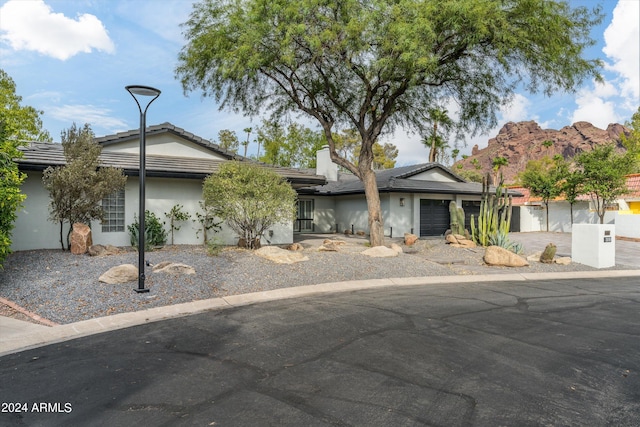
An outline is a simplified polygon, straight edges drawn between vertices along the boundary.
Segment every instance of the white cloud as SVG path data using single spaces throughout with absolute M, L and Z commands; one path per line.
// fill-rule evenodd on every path
M 622 91 L 621 96 L 632 97 L 637 101 L 640 97 L 640 27 L 639 23 L 640 9 L 640 3 L 636 0 L 620 0 L 613 11 L 613 18 L 611 23 L 604 33 L 605 46 L 602 51 L 614 62 L 607 66 L 608 69 L 617 72 L 623 80 L 621 87 Z
M 95 49 L 109 53 L 115 53 L 115 47 L 102 23 L 96 16 L 89 14 L 79 14 L 76 20 L 67 17 L 60 13 L 54 13 L 50 6 L 46 5 L 43 0 L 22 1 L 18 0 L 10 0 L 0 8 L 0 39 L 7 43 L 15 50 L 23 50 L 36 51 L 42 54 L 64 61 L 81 52 L 88 53 Z
M 505 105 L 500 108 L 501 118 L 502 116 L 502 122 L 517 122 L 526 120 L 530 120 L 530 114 L 528 110 L 531 104 L 530 100 L 524 96 L 520 94 L 515 94 L 513 98 L 509 103 Z
M 576 102 L 579 106 L 574 112 L 571 118 L 571 123 L 582 121 L 590 122 L 595 126 L 604 129 L 611 123 L 617 123 L 621 118 L 616 114 L 615 103 L 611 101 L 607 101 L 602 97 L 597 95 L 597 89 L 593 91 L 584 90 L 579 92 Z
M 114 131 L 128 129 L 127 123 L 120 119 L 111 116 L 111 110 L 90 105 L 64 105 L 60 106 L 50 107 L 46 109 L 46 114 L 60 121 L 66 122 L 70 125 L 74 122 L 80 126 L 89 123 L 94 131 L 101 129 L 109 131 Z

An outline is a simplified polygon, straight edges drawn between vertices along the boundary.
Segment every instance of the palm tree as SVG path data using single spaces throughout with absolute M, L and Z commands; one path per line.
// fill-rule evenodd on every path
M 433 123 L 433 130 L 430 136 L 423 139 L 425 145 L 430 147 L 429 156 L 429 162 L 435 162 L 438 157 L 438 150 L 442 151 L 448 145 L 445 138 L 448 131 L 453 124 L 452 120 L 448 116 L 447 109 L 433 108 L 428 110 L 428 121 Z M 438 128 L 439 124 L 443 128 L 444 132 L 443 131 L 445 137 L 438 135 Z
M 506 166 L 508 164 L 508 160 L 504 157 L 496 157 L 492 159 L 493 170 L 495 174 L 494 177 L 494 185 L 498 185 L 498 177 L 499 171 L 502 166 Z
M 244 128 L 244 132 L 248 133 L 247 134 L 247 140 L 241 144 L 245 145 L 244 146 L 244 157 L 248 156 L 247 155 L 247 150 L 249 143 L 249 138 L 252 131 L 252 127 L 246 127 L 248 128 Z

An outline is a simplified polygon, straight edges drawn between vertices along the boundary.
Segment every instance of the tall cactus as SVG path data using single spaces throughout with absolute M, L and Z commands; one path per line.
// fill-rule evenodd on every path
M 453 234 L 465 235 L 464 220 L 464 211 L 462 207 L 458 208 L 455 201 L 451 201 L 449 205 L 450 221 L 450 229 Z
M 483 179 L 483 192 L 479 214 L 477 220 L 477 225 L 474 215 L 471 216 L 471 223 L 472 239 L 478 244 L 482 246 L 489 246 L 492 238 L 495 238 L 498 233 L 508 234 L 510 229 L 510 224 L 512 212 L 512 200 L 503 184 L 502 176 L 494 194 L 490 193 L 490 175 L 488 174 Z

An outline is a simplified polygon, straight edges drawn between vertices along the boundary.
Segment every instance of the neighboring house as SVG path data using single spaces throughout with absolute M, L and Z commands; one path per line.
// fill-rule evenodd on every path
M 383 215 L 385 236 L 400 237 L 405 233 L 412 233 L 421 236 L 439 236 L 444 234 L 450 225 L 449 206 L 451 201 L 464 208 L 467 228 L 471 214 L 478 215 L 482 193 L 482 184 L 467 182 L 439 163 L 425 163 L 416 165 L 376 171 L 377 182 Z M 328 184 L 299 190 L 298 217 L 295 226 L 295 232 L 314 233 L 323 233 L 351 231 L 368 233 L 368 212 L 363 183 L 352 174 L 339 172 L 337 165 L 330 160 L 328 146 L 317 152 L 317 167 L 316 174 L 327 176 Z M 520 193 L 512 192 L 515 196 Z
M 196 213 L 201 211 L 199 204 L 202 198 L 202 186 L 204 178 L 217 170 L 221 163 L 230 160 L 253 161 L 224 150 L 206 140 L 168 123 L 147 128 L 146 139 L 146 209 L 154 213 L 162 220 L 166 220 L 164 213 L 169 211 L 174 205 L 179 204 L 196 220 Z M 42 173 L 47 167 L 65 165 L 65 159 L 61 144 L 35 142 L 21 149 L 24 155 L 18 162 L 20 170 L 28 175 L 21 189 L 27 198 L 18 213 L 13 234 L 12 250 L 59 248 L 59 224 L 48 221 L 50 198 L 42 183 Z M 127 226 L 133 223 L 139 209 L 139 131 L 130 131 L 95 139 L 103 148 L 100 160 L 102 165 L 122 168 L 128 177 L 125 189 L 105 199 L 102 204 L 107 212 L 107 219 L 101 223 L 97 221 L 91 224 L 94 243 L 130 246 L 130 237 Z M 296 189 L 326 183 L 325 178 L 305 171 L 263 165 L 274 170 L 282 176 Z M 175 233 L 175 244 L 200 244 L 204 241 L 200 223 L 192 220 L 181 224 L 181 229 Z M 290 243 L 293 238 L 293 223 L 274 227 L 266 238 L 273 244 Z M 224 228 L 216 236 L 223 244 L 236 244 L 237 238 L 230 229 Z M 64 232 L 65 237 L 68 229 L 65 225 Z
M 616 224 L 616 235 L 627 237 L 640 238 L 640 174 L 632 174 L 627 176 L 627 184 L 628 192 L 619 199 L 608 206 L 604 217 L 604 224 Z M 549 232 L 571 232 L 571 223 L 582 224 L 599 224 L 599 219 L 589 195 L 581 195 L 573 206 L 573 222 L 571 218 L 571 206 L 562 196 L 549 201 Z M 520 206 L 520 228 L 521 232 L 546 231 L 546 215 L 545 206 L 540 197 L 531 196 L 528 188 L 514 186 L 509 188 L 523 194 L 513 199 L 514 206 Z

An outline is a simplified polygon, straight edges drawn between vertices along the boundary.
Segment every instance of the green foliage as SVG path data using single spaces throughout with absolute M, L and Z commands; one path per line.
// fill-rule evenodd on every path
M 12 232 L 17 215 L 17 211 L 20 207 L 26 196 L 20 192 L 20 186 L 26 177 L 26 175 L 20 172 L 17 164 L 14 160 L 23 154 L 17 149 L 18 143 L 14 140 L 6 139 L 6 135 L 4 122 L 0 122 L 0 268 L 2 268 L 5 258 L 10 252 Z
M 460 169 L 455 171 L 456 174 L 463 178 L 467 181 L 472 182 L 476 182 L 481 183 L 483 180 L 483 175 L 477 170 Z
M 568 166 L 562 157 L 553 160 L 547 156 L 539 160 L 532 160 L 528 162 L 525 170 L 520 173 L 518 178 L 520 183 L 523 187 L 528 188 L 533 196 L 541 197 L 546 208 L 546 223 L 547 231 L 549 231 L 549 201 L 561 195 L 563 191 L 563 183 L 568 174 Z
M 629 152 L 634 160 L 634 163 L 632 167 L 632 173 L 640 173 L 640 106 L 637 111 L 633 115 L 631 121 L 625 124 L 629 129 L 629 135 L 622 134 L 621 137 L 622 143 Z
M 69 129 L 62 132 L 61 137 L 66 161 L 66 165 L 59 167 L 48 167 L 43 174 L 43 183 L 50 196 L 50 220 L 60 224 L 60 242 L 63 250 L 65 249 L 63 237 L 63 225 L 66 221 L 69 225 L 69 231 L 67 235 L 67 248 L 69 245 L 69 236 L 72 224 L 77 222 L 89 225 L 92 220 L 102 220 L 104 215 L 101 202 L 105 197 L 123 188 L 126 182 L 126 177 L 121 169 L 99 167 L 99 157 L 102 149 L 94 140 L 94 135 L 88 123 L 81 130 L 74 124 Z
M 207 251 L 208 255 L 213 256 L 218 256 L 222 251 L 224 247 L 224 246 L 221 241 L 218 237 L 215 237 L 206 242 L 207 247 Z
M 215 217 L 214 209 L 210 206 L 206 205 L 204 201 L 200 201 L 199 204 L 202 212 L 196 212 L 196 219 L 192 220 L 195 222 L 200 222 L 201 228 L 196 231 L 196 238 L 202 230 L 203 234 L 204 244 L 208 244 L 209 240 L 208 234 L 212 229 L 214 233 L 220 232 L 221 228 L 222 221 L 217 221 Z
M 169 221 L 171 240 L 171 245 L 175 244 L 174 243 L 174 231 L 178 231 L 182 226 L 177 224 L 179 223 L 187 221 L 191 218 L 191 215 L 183 210 L 183 206 L 179 204 L 175 204 L 169 212 L 165 212 L 165 216 L 167 217 Z
M 152 212 L 145 210 L 145 250 L 150 250 L 156 247 L 163 246 L 166 242 L 167 234 L 164 228 L 164 223 Z M 131 246 L 137 249 L 138 248 L 140 224 L 136 214 L 134 214 L 134 222 L 127 227 L 130 234 L 130 238 Z
M 278 223 L 286 223 L 295 219 L 296 213 L 296 192 L 282 177 L 272 170 L 253 164 L 241 162 L 226 162 L 220 166 L 219 170 L 205 179 L 203 190 L 203 199 L 205 204 L 210 207 L 215 215 L 222 220 L 247 243 L 247 247 L 253 247 L 255 240 L 261 238 L 267 229 Z
M 624 154 L 616 152 L 615 147 L 611 144 L 597 146 L 591 151 L 581 153 L 574 158 L 580 174 L 581 194 L 588 194 L 593 202 L 602 225 L 607 204 L 614 201 L 627 191 L 625 175 L 631 173 L 635 164 L 634 151 L 628 151 Z
M 498 230 L 498 232 L 494 234 L 489 237 L 489 245 L 494 246 L 498 246 L 511 251 L 517 254 L 522 253 L 523 247 L 521 243 L 517 242 L 511 242 L 508 236 L 508 233 L 503 230 Z
M 295 123 L 291 123 L 287 126 L 283 126 L 280 122 L 271 120 L 263 120 L 262 124 L 257 130 L 257 138 L 259 142 L 264 148 L 264 153 L 259 160 L 269 164 L 285 167 L 291 167 L 314 168 L 316 165 L 316 153 L 322 146 L 326 144 L 326 139 L 322 133 L 308 128 Z
M 495 193 L 491 193 L 489 184 L 490 178 L 488 174 L 483 180 L 483 192 L 480 209 L 476 224 L 475 216 L 471 215 L 471 223 L 472 239 L 478 244 L 485 247 L 491 244 L 492 239 L 497 239 L 499 233 L 508 235 L 510 229 L 510 225 L 512 210 L 512 201 L 502 181 L 496 186 Z
M 4 70 L 0 69 L 0 121 L 3 123 L 5 135 L 7 139 L 23 142 L 28 141 L 51 141 L 51 137 L 47 131 L 42 129 L 43 124 L 40 116 L 44 113 L 29 106 L 20 106 L 23 97 L 16 95 L 16 86 L 13 80 Z
M 465 235 L 465 216 L 464 211 L 462 207 L 458 207 L 454 201 L 451 201 L 449 205 L 450 221 L 450 229 L 453 234 Z
M 237 136 L 235 132 L 227 129 L 219 130 L 217 144 L 223 149 L 233 153 L 236 153 L 239 147 L 239 141 Z
M 203 0 L 194 5 L 193 11 L 183 28 L 187 43 L 180 52 L 176 72 L 185 92 L 198 91 L 219 101 L 222 108 L 232 108 L 254 116 L 269 111 L 278 116 L 291 112 L 301 112 L 318 121 L 328 142 L 334 161 L 363 181 L 369 208 L 369 230 L 373 246 L 382 245 L 384 229 L 377 186 L 371 172 L 373 165 L 373 146 L 380 136 L 399 125 L 425 134 L 427 110 L 448 101 L 461 107 L 453 128 L 460 134 L 487 130 L 497 125 L 496 112 L 522 82 L 530 92 L 543 92 L 549 95 L 558 90 L 572 91 L 585 80 L 593 78 L 600 80 L 601 61 L 582 58 L 586 49 L 595 43 L 589 36 L 591 28 L 603 20 L 599 10 L 590 11 L 583 7 L 572 9 L 567 2 L 547 0 L 457 0 L 441 1 L 405 0 L 391 1 L 330 0 L 320 4 L 314 0 L 257 0 L 235 1 Z M 357 165 L 337 153 L 333 133 L 340 128 L 356 128 L 361 140 Z
M 435 162 L 439 161 L 442 163 L 446 148 L 448 148 L 448 134 L 453 125 L 453 121 L 449 117 L 446 109 L 438 108 L 429 108 L 427 112 L 427 122 L 432 124 L 432 132 L 426 137 L 422 141 L 425 146 L 429 148 L 429 162 Z M 439 125 L 441 129 L 439 135 L 438 130 Z

